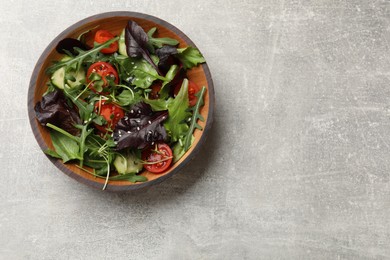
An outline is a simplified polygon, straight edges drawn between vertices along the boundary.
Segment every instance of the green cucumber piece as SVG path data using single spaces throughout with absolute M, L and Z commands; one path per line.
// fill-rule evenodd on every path
M 124 155 L 117 155 L 113 163 L 118 173 L 121 174 L 138 173 L 143 168 L 143 164 L 139 162 L 139 158 L 132 152 L 130 152 Z
M 60 68 L 54 72 L 51 78 L 52 83 L 57 87 L 61 89 L 64 89 L 65 83 L 66 84 L 71 88 L 72 88 L 79 85 L 84 82 L 85 82 L 86 78 L 85 71 L 81 67 L 77 73 L 73 71 L 69 72 L 69 76 L 75 77 L 76 81 L 66 80 L 66 83 L 65 82 L 65 68 L 63 67 Z M 65 56 L 65 57 L 61 59 L 61 61 L 65 61 L 70 59 L 70 57 L 69 56 Z
M 128 57 L 127 50 L 126 52 L 125 36 L 125 29 L 123 29 L 121 33 L 118 41 L 119 47 L 118 51 L 119 53 L 120 54 L 125 56 Z

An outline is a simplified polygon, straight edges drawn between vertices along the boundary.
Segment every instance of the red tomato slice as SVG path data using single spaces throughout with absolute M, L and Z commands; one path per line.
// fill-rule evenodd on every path
M 88 69 L 87 74 L 87 80 L 88 84 L 90 82 L 89 78 L 92 73 L 96 73 L 101 76 L 104 83 L 103 88 L 108 86 L 109 85 L 106 79 L 106 77 L 110 77 L 114 78 L 114 82 L 117 84 L 119 83 L 119 79 L 118 74 L 116 70 L 110 63 L 104 62 L 100 61 L 102 62 L 97 62 L 92 64 Z M 94 83 L 90 84 L 90 89 L 94 91 L 94 92 L 98 92 L 93 88 L 93 84 Z
M 106 30 L 98 30 L 95 35 L 94 40 L 96 42 L 102 44 L 100 43 L 104 43 L 111 39 L 115 37 L 112 33 Z M 100 51 L 101 52 L 105 54 L 110 54 L 116 52 L 118 49 L 118 41 L 111 43 L 109 47 L 105 48 Z
M 95 128 L 96 128 L 103 134 L 107 133 L 107 129 L 109 129 L 113 130 L 121 118 L 124 117 L 124 112 L 122 108 L 112 103 L 107 103 L 106 100 L 102 100 L 95 103 L 95 112 L 103 117 L 107 122 L 107 123 L 101 126 L 96 124 L 95 123 Z
M 200 87 L 195 83 L 191 81 L 188 81 L 188 89 L 189 105 L 190 107 L 194 106 L 197 102 L 197 98 L 195 95 L 196 93 L 200 91 Z M 177 84 L 174 90 L 174 96 L 175 96 L 179 93 L 182 83 L 181 81 L 180 84 Z
M 162 143 L 158 143 L 158 144 L 149 148 L 148 148 L 142 152 L 142 160 L 146 162 L 143 167 L 148 171 L 152 173 L 160 174 L 167 170 L 170 166 L 172 162 L 172 151 L 168 144 Z

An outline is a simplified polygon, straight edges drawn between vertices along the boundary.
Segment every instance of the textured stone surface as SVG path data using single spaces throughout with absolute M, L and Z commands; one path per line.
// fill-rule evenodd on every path
M 390 5 L 388 1 L 280 1 L 222 1 L 40 1 L 3 1 L 0 6 L 1 42 L 0 46 L 1 96 L 0 123 L 0 191 L 0 259 L 313 259 L 390 259 L 390 56 Z M 57 170 L 41 152 L 33 136 L 28 122 L 26 102 L 29 79 L 36 61 L 48 43 L 65 28 L 83 18 L 97 13 L 114 10 L 139 11 L 160 17 L 177 26 L 194 41 L 206 57 L 214 79 L 217 102 L 214 127 L 201 153 L 181 174 L 145 192 L 119 195 L 93 190 L 69 178 Z

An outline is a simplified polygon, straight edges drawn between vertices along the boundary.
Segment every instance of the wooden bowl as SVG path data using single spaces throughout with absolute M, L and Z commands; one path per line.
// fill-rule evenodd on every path
M 52 64 L 52 61 L 59 59 L 61 55 L 56 52 L 55 48 L 58 42 L 64 38 L 69 37 L 75 38 L 80 34 L 97 26 L 101 29 L 106 29 L 118 35 L 126 25 L 128 20 L 133 20 L 139 24 L 146 31 L 153 27 L 158 27 L 158 37 L 168 37 L 176 39 L 180 42 L 179 47 L 184 47 L 190 45 L 196 47 L 194 43 L 182 32 L 172 25 L 160 19 L 146 14 L 131 12 L 109 12 L 92 16 L 78 22 L 66 29 L 53 40 L 44 51 L 40 57 L 34 69 L 30 82 L 28 94 L 28 110 L 30 123 L 34 134 L 37 141 L 43 151 L 49 148 L 53 148 L 48 130 L 40 125 L 36 119 L 34 108 L 35 104 L 42 99 L 42 95 L 47 89 L 46 84 L 49 78 L 45 73 L 45 69 Z M 213 120 L 214 100 L 214 93 L 213 84 L 209 69 L 206 63 L 188 71 L 188 79 L 195 81 L 199 85 L 208 87 L 204 97 L 205 104 L 200 111 L 206 121 L 198 123 L 203 127 L 203 131 L 196 129 L 194 133 L 195 140 L 189 151 L 165 173 L 161 174 L 153 174 L 146 171 L 141 173 L 148 178 L 148 182 L 137 183 L 133 183 L 126 181 L 109 181 L 106 190 L 111 191 L 126 191 L 138 189 L 157 184 L 179 172 L 186 174 L 183 170 L 184 166 L 198 153 L 201 146 L 205 141 L 206 136 L 210 129 Z M 105 181 L 81 170 L 71 163 L 64 164 L 62 161 L 48 156 L 52 163 L 63 172 L 73 178 L 92 187 L 100 189 L 104 186 Z

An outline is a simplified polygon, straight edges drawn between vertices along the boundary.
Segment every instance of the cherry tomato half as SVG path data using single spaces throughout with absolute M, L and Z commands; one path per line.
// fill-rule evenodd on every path
M 112 33 L 106 30 L 98 30 L 95 35 L 94 40 L 96 42 L 102 44 L 100 43 L 104 43 L 111 39 L 115 37 Z M 110 54 L 116 52 L 118 49 L 118 41 L 114 42 L 108 47 L 101 50 L 100 52 L 106 54 Z
M 196 93 L 200 91 L 200 87 L 195 83 L 191 81 L 188 81 L 188 91 L 189 105 L 190 107 L 194 106 L 197 102 L 197 98 L 195 95 Z M 179 93 L 182 83 L 181 81 L 180 84 L 177 84 L 174 90 L 174 96 L 175 96 Z
M 124 112 L 122 108 L 112 103 L 107 103 L 106 100 L 102 100 L 95 103 L 95 111 L 97 114 L 102 116 L 107 122 L 107 123 L 101 126 L 96 124 L 95 123 L 95 127 L 99 130 L 100 133 L 104 134 L 108 131 L 106 130 L 109 129 L 113 130 L 121 118 L 124 117 Z
M 89 78 L 92 73 L 96 73 L 101 76 L 104 83 L 103 88 L 108 86 L 109 84 L 107 81 L 106 77 L 109 77 L 114 78 L 115 85 L 119 83 L 119 79 L 118 74 L 115 68 L 109 63 L 100 61 L 100 62 L 93 63 L 88 69 L 87 74 L 87 81 L 89 84 L 91 80 Z M 90 84 L 90 89 L 96 92 L 97 92 L 93 87 L 93 83 Z
M 142 152 L 142 160 L 146 162 L 143 167 L 148 171 L 152 173 L 160 174 L 167 170 L 170 166 L 172 162 L 172 151 L 168 144 L 163 143 L 159 143 L 156 145 L 148 148 Z

